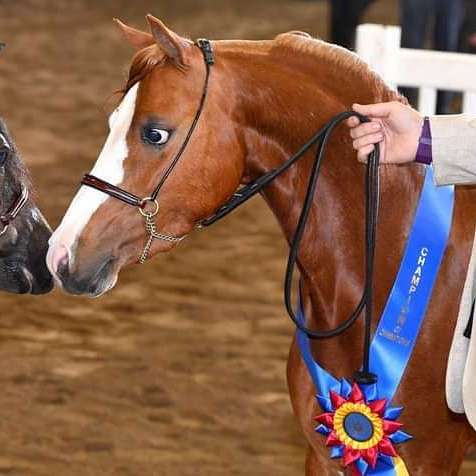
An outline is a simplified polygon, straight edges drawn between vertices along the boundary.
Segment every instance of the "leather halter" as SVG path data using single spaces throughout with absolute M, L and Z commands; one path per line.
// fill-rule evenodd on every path
M 307 221 L 314 199 L 320 170 L 330 138 L 335 129 L 345 120 L 353 116 L 357 117 L 363 122 L 369 122 L 368 118 L 352 111 L 348 111 L 335 116 L 316 133 L 293 155 L 277 168 L 270 171 L 240 189 L 211 216 L 201 221 L 196 227 L 207 227 L 224 217 L 265 188 L 317 145 L 317 149 L 303 206 L 294 235 L 291 242 L 285 277 L 284 298 L 287 312 L 296 327 L 311 339 L 325 339 L 340 335 L 352 326 L 362 314 L 365 308 L 364 342 L 363 363 L 361 369 L 355 374 L 355 380 L 363 385 L 376 382 L 376 376 L 370 372 L 369 356 L 371 335 L 373 295 L 373 271 L 379 198 L 379 175 L 378 171 L 380 151 L 378 143 L 368 160 L 366 182 L 366 230 L 365 281 L 361 299 L 352 313 L 342 324 L 333 329 L 325 331 L 317 331 L 309 328 L 300 322 L 294 311 L 292 303 L 292 282 L 299 249 Z M 198 40 L 195 44 L 202 50 L 206 67 L 206 79 L 197 112 L 185 139 L 176 155 L 162 176 L 156 188 L 149 197 L 141 198 L 121 188 L 89 174 L 85 175 L 81 183 L 107 194 L 129 205 L 137 207 L 145 218 L 149 237 L 139 261 L 142 263 L 146 260 L 153 240 L 179 241 L 183 238 L 157 233 L 153 219 L 159 209 L 157 198 L 160 189 L 180 159 L 196 127 L 203 109 L 208 90 L 210 68 L 214 63 L 213 52 L 209 40 Z
M 29 189 L 22 184 L 20 194 L 16 198 L 10 207 L 4 213 L 0 215 L 0 224 L 2 228 L 0 231 L 0 236 L 6 233 L 11 222 L 15 220 L 27 202 L 29 197 Z M 4 147 L 9 151 L 11 150 L 10 146 L 4 137 L 0 134 Z
M 0 231 L 0 236 L 2 236 L 7 230 L 10 224 L 19 214 L 22 209 L 26 204 L 28 200 L 29 196 L 29 192 L 27 187 L 22 186 L 21 192 L 10 207 L 4 214 L 0 215 L 0 223 L 2 227 Z

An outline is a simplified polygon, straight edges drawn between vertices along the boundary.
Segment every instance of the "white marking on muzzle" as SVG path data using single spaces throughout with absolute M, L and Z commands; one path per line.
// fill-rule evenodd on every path
M 110 132 L 101 152 L 91 172 L 93 174 L 112 184 L 117 185 L 122 182 L 124 173 L 123 164 L 129 153 L 126 139 L 134 115 L 139 82 L 130 89 L 117 109 L 111 115 L 109 120 Z M 64 246 L 71 253 L 77 240 L 94 213 L 107 199 L 109 195 L 82 185 L 72 201 L 61 223 L 50 239 L 50 246 L 47 259 L 50 270 L 53 274 L 55 270 L 51 269 L 51 257 L 55 246 Z

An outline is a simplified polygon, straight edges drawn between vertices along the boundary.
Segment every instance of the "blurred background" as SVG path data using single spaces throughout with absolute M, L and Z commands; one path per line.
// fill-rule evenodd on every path
M 274 220 L 259 198 L 221 224 L 191 237 L 172 253 L 124 271 L 115 290 L 97 300 L 69 297 L 57 291 L 40 298 L 0 294 L 0 475 L 134 475 L 189 476 L 258 475 L 302 475 L 305 445 L 291 411 L 285 380 L 285 364 L 293 330 L 284 313 L 280 292 L 287 249 Z M 321 0 L 104 0 L 0 0 L 0 39 L 9 45 L 0 58 L 0 114 L 5 118 L 36 183 L 39 205 L 55 228 L 76 191 L 81 175 L 90 169 L 105 139 L 108 112 L 114 103 L 113 92 L 121 88 L 132 52 L 111 22 L 116 16 L 136 27 L 145 28 L 145 14 L 150 12 L 166 21 L 174 30 L 191 37 L 263 39 L 296 28 L 352 47 L 354 25 L 360 21 L 388 24 L 400 23 L 398 0 L 335 1 L 332 16 L 329 2 Z M 470 50 L 476 42 L 471 16 L 452 12 L 448 48 Z M 432 27 L 439 22 L 433 13 L 428 18 L 428 31 L 422 32 L 421 46 L 433 46 Z M 461 475 L 476 475 L 476 467 L 469 461 Z M 420 3 L 457 4 L 459 0 L 424 1 Z M 442 99 L 442 107 L 451 107 L 455 98 Z M 454 46 L 455 28 L 459 39 Z M 410 7 L 421 2 L 409 0 Z

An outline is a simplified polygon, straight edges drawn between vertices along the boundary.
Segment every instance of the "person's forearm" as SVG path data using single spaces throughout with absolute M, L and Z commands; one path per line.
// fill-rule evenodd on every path
M 432 160 L 435 172 L 435 179 L 437 183 L 441 185 L 448 184 L 476 184 L 476 117 L 465 115 L 447 115 L 443 116 L 434 116 L 430 118 Z

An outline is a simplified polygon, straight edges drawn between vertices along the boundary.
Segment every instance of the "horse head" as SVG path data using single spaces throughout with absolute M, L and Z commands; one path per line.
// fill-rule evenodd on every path
M 17 149 L 3 121 L 0 120 L 0 194 L 2 207 L 0 211 L 0 289 L 15 293 L 26 293 L 41 294 L 51 290 L 53 283 L 52 277 L 47 269 L 45 260 L 48 247 L 48 240 L 51 234 L 50 227 L 30 196 L 30 185 L 26 171 L 19 157 Z
M 117 21 L 127 41 L 139 50 L 133 59 L 122 100 L 109 119 L 110 133 L 91 173 L 110 184 L 141 197 L 150 195 L 179 153 L 183 155 L 161 188 L 157 198 L 157 214 L 154 218 L 157 231 L 170 239 L 154 240 L 151 247 L 151 254 L 169 250 L 192 230 L 199 221 L 209 215 L 235 191 L 244 173 L 244 146 L 235 127 L 223 127 L 233 119 L 233 106 L 228 89 L 220 77 L 224 72 L 219 66 L 215 68 L 201 116 L 194 129 L 192 137 L 188 137 L 202 99 L 206 73 L 202 52 L 192 42 L 177 35 L 152 16 L 148 16 L 151 33 L 140 32 Z M 120 267 L 137 261 L 144 246 L 144 219 L 137 209 L 96 190 L 83 185 L 74 198 L 62 222 L 50 240 L 48 265 L 56 279 L 67 291 L 77 294 L 99 295 L 114 286 Z M 186 150 L 181 150 L 186 140 Z

